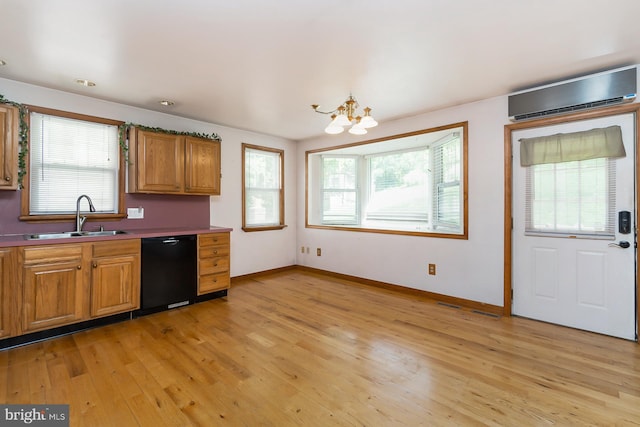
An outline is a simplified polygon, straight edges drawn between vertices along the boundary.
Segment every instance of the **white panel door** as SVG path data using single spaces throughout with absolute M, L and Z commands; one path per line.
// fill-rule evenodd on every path
M 634 183 L 634 167 L 635 117 L 632 113 L 544 127 L 514 131 L 512 135 L 513 161 L 513 199 L 512 209 L 513 221 L 512 286 L 513 290 L 512 313 L 516 315 L 627 339 L 634 340 L 636 336 L 635 305 L 635 226 L 633 222 L 630 234 L 620 234 L 618 228 L 618 211 L 631 211 L 632 222 L 635 216 Z M 526 168 L 520 165 L 519 139 L 523 138 L 588 130 L 613 125 L 621 126 L 627 156 L 616 160 L 616 211 L 615 238 L 606 239 L 567 234 L 560 237 L 525 235 Z M 630 246 L 626 249 L 616 245 L 621 241 L 629 242 Z

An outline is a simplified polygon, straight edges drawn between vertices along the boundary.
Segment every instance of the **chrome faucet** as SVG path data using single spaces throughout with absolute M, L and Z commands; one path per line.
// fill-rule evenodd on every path
M 78 196 L 76 207 L 76 232 L 82 232 L 82 227 L 87 217 L 85 216 L 80 216 L 80 202 L 82 198 L 86 198 L 89 204 L 89 211 L 94 212 L 96 211 L 94 206 L 89 196 L 85 195 Z

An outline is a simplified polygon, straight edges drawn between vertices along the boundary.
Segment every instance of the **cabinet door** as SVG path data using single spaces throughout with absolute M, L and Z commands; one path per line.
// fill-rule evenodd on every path
M 92 243 L 91 291 L 90 316 L 97 317 L 135 310 L 140 306 L 140 265 L 141 243 L 140 239 L 127 239 Z
M 15 281 L 13 277 L 14 267 L 14 263 L 11 249 L 0 249 L 0 339 L 14 335 L 16 333 L 13 321 L 18 315 L 18 309 L 15 297 L 15 291 L 12 285 Z
M 136 130 L 137 134 L 136 139 L 137 148 L 136 158 L 137 186 L 136 190 L 140 192 L 161 193 L 180 193 L 184 191 L 184 137 L 173 135 Z
M 95 259 L 92 261 L 91 304 L 90 315 L 96 317 L 134 310 L 139 308 L 139 297 L 140 257 L 136 255 L 122 255 L 124 256 Z
M 56 262 L 28 265 L 23 266 L 23 332 L 31 332 L 75 322 L 83 320 L 84 297 L 83 276 L 81 258 Z
M 220 142 L 216 141 L 187 137 L 185 141 L 186 146 L 185 151 L 185 163 L 186 167 L 185 182 L 185 191 L 188 193 L 218 195 L 220 194 L 220 174 L 221 170 L 220 161 Z
M 18 108 L 6 105 L 0 105 L 0 189 L 15 190 L 17 187 L 17 167 L 18 145 L 18 129 L 19 117 Z

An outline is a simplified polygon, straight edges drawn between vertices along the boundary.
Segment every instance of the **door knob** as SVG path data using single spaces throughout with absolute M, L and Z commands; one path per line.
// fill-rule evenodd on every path
M 627 241 L 620 241 L 617 243 L 611 243 L 607 246 L 612 247 L 617 247 L 625 249 L 630 247 L 630 243 Z

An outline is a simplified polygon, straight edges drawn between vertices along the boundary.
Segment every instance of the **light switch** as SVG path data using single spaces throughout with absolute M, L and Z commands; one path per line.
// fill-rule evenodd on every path
M 140 207 L 136 208 L 127 208 L 127 218 L 130 219 L 143 219 L 144 217 L 144 208 Z

